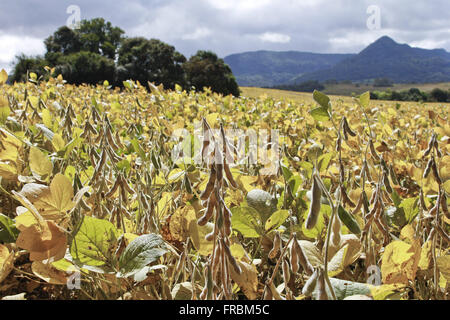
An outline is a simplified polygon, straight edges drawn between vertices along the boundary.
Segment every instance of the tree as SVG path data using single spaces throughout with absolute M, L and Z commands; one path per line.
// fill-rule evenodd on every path
M 23 56 L 17 57 L 17 62 L 14 70 L 13 81 L 27 81 L 26 77 L 27 71 L 32 71 L 38 74 L 42 74 L 45 66 L 55 67 L 57 72 L 62 74 L 65 79 L 70 83 L 79 84 L 83 83 L 94 84 L 104 80 L 108 80 L 113 84 L 116 76 L 115 63 L 116 56 L 121 42 L 124 31 L 117 27 L 113 27 L 110 22 L 106 22 L 101 18 L 89 20 L 82 20 L 79 29 L 73 30 L 65 26 L 60 27 L 50 36 L 44 40 L 47 51 L 44 58 L 40 57 L 35 58 Z
M 163 84 L 165 88 L 174 88 L 175 84 L 184 85 L 185 81 L 182 65 L 187 59 L 173 47 L 159 40 L 155 39 L 148 40 L 140 36 L 135 38 L 128 38 L 124 40 L 118 52 L 118 81 L 121 82 L 129 79 L 138 80 L 141 84 L 146 85 L 147 81 L 159 84 Z
M 56 72 L 62 74 L 64 79 L 69 83 L 78 84 L 86 83 L 87 84 L 96 84 L 104 80 L 113 79 L 115 78 L 115 65 L 113 60 L 95 53 L 85 51 L 69 54 L 71 55 L 62 56 L 56 68 Z
M 118 49 L 122 40 L 123 30 L 117 27 L 113 27 L 110 22 L 105 22 L 104 18 L 96 18 L 91 20 L 82 20 L 79 29 L 73 30 L 65 26 L 61 27 L 44 41 L 48 54 L 55 54 L 59 53 L 65 55 L 77 52 L 84 51 L 95 53 L 114 60 Z
M 182 66 L 186 73 L 187 82 L 189 86 L 194 86 L 196 89 L 201 90 L 205 87 L 211 87 L 212 91 L 226 95 L 231 94 L 238 97 L 240 94 L 239 88 L 231 69 L 223 60 L 218 58 L 216 54 L 210 51 L 199 51 Z
M 440 102 L 446 102 L 448 98 L 448 96 L 447 92 L 439 88 L 436 88 L 432 90 L 430 94 L 432 99 L 435 101 Z
M 47 61 L 42 57 L 39 56 L 35 57 L 30 57 L 23 54 L 16 56 L 16 61 L 11 78 L 11 82 L 27 82 L 27 72 L 33 72 L 38 75 L 42 75 L 44 71 L 44 67 L 47 65 Z

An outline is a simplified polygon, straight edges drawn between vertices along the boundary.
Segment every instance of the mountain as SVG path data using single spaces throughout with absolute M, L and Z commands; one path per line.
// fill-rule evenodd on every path
M 239 85 L 242 86 L 249 86 L 268 87 L 287 83 L 296 78 L 305 74 L 329 68 L 335 65 L 339 62 L 354 55 L 350 54 L 321 54 L 305 52 L 289 51 L 284 52 L 268 51 L 255 51 L 229 55 L 223 59 L 229 65 L 233 72 Z
M 389 37 L 384 36 L 370 45 L 358 54 L 339 62 L 332 67 L 302 75 L 290 81 L 290 83 L 300 83 L 309 80 L 314 80 L 323 81 L 332 79 L 340 81 L 344 80 L 348 80 L 360 82 L 380 78 L 388 78 L 397 83 L 411 83 L 415 82 L 419 83 L 446 82 L 450 81 L 450 53 L 442 49 L 437 49 L 431 50 L 412 47 L 406 44 L 399 44 Z
M 441 48 L 432 50 L 412 47 L 407 44 L 400 44 L 386 36 L 379 39 L 357 54 L 322 54 L 292 51 L 286 52 L 265 51 L 247 52 L 228 56 L 223 59 L 230 66 L 240 86 L 270 86 L 301 83 L 310 80 L 316 80 L 322 82 L 329 80 L 364 82 L 379 78 L 388 78 L 396 83 L 419 83 L 450 82 L 450 53 Z

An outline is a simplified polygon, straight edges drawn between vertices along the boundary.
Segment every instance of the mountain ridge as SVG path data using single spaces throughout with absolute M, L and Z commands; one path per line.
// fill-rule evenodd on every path
M 398 43 L 388 36 L 383 36 L 356 54 L 325 54 L 296 51 L 271 51 L 263 50 L 234 54 L 228 56 L 223 59 L 230 66 L 240 86 L 270 86 L 299 83 L 311 80 L 323 82 L 329 80 L 361 82 L 369 82 L 377 78 L 388 78 L 397 83 L 410 83 L 414 82 L 421 83 L 444 82 L 450 81 L 450 53 L 441 48 L 435 49 L 425 49 Z M 284 57 L 289 52 L 290 60 Z

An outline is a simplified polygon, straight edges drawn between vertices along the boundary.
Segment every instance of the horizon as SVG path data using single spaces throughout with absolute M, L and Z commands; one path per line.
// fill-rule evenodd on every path
M 221 2 L 217 0 L 182 1 L 178 0 L 153 0 L 149 2 L 138 0 L 111 3 L 103 1 L 48 1 L 41 3 L 29 0 L 19 2 L 5 1 L 0 4 L 0 41 L 3 45 L 0 49 L 0 67 L 10 72 L 16 55 L 23 53 L 29 56 L 42 55 L 46 52 L 43 40 L 52 34 L 59 27 L 80 19 L 89 19 L 101 17 L 122 29 L 128 37 L 140 36 L 159 39 L 173 46 L 181 53 L 188 58 L 200 50 L 210 50 L 222 58 L 232 54 L 259 51 L 276 51 L 280 52 L 295 51 L 328 54 L 348 54 L 357 53 L 384 35 L 388 36 L 401 44 L 406 43 L 412 47 L 450 50 L 450 24 L 443 9 L 446 3 L 442 0 L 431 3 L 424 1 L 409 3 L 404 0 L 391 3 L 387 0 L 375 1 L 361 1 L 356 4 L 347 0 L 339 0 L 329 4 L 322 0 L 314 0 L 302 1 L 292 0 L 284 2 L 282 6 L 277 1 L 269 0 L 258 1 L 252 0 Z

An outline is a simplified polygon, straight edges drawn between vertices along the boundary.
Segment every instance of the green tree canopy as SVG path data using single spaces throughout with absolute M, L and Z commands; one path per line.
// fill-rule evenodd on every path
M 195 55 L 190 58 L 183 66 L 186 73 L 187 81 L 189 86 L 194 86 L 197 90 L 201 90 L 205 87 L 211 87 L 212 91 L 226 95 L 231 94 L 236 96 L 240 96 L 239 88 L 235 78 L 232 73 L 231 68 L 221 59 L 214 53 L 210 51 L 198 51 Z
M 110 22 L 105 22 L 104 18 L 97 18 L 90 20 L 82 20 L 79 29 L 73 30 L 65 26 L 61 27 L 44 41 L 48 53 L 60 53 L 64 55 L 82 51 L 92 52 L 111 59 L 115 59 L 117 51 L 122 40 L 123 30 L 117 27 L 113 27 Z
M 159 84 L 163 84 L 165 88 L 174 88 L 175 84 L 184 85 L 184 74 L 182 65 L 187 59 L 173 47 L 159 40 L 155 39 L 148 40 L 142 37 L 128 38 L 123 41 L 118 53 L 118 68 L 117 72 L 119 81 L 124 81 L 128 79 L 138 80 L 141 84 L 146 85 L 147 81 Z
M 11 76 L 11 82 L 23 82 L 27 81 L 27 72 L 33 72 L 37 74 L 42 74 L 46 65 L 47 65 L 47 61 L 42 57 L 38 56 L 36 57 L 32 57 L 23 54 L 16 56 L 16 61 L 15 66 L 13 72 Z
M 64 79 L 70 83 L 77 84 L 87 83 L 88 84 L 95 84 L 108 79 L 114 79 L 115 75 L 115 64 L 113 60 L 95 53 L 84 51 L 73 53 L 69 55 L 64 55 L 59 59 L 59 63 L 56 67 L 56 72 L 62 74 Z

